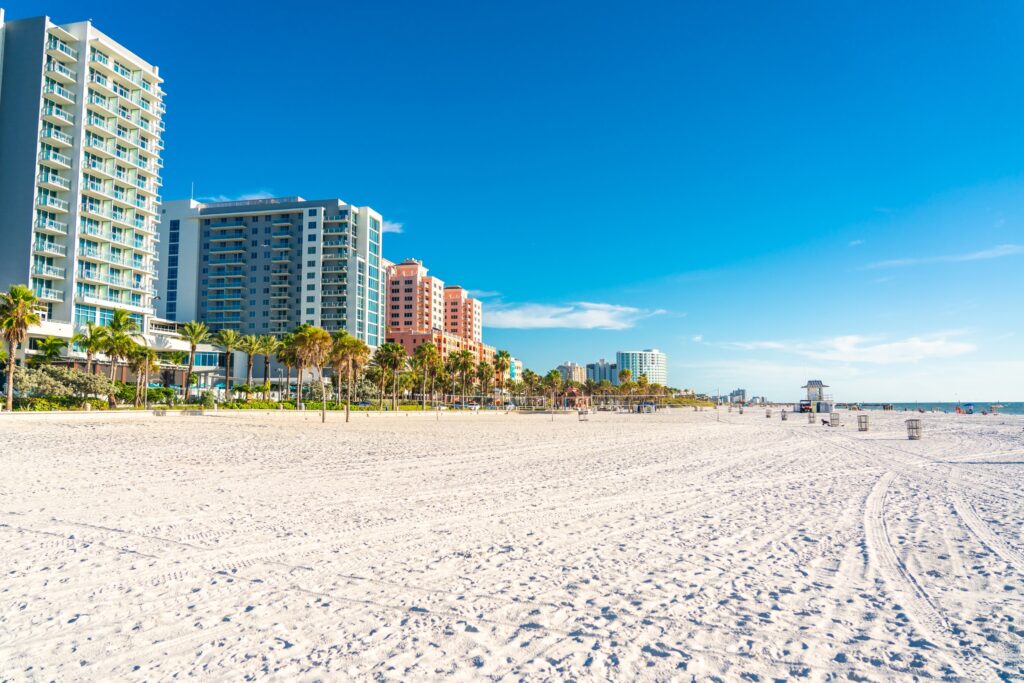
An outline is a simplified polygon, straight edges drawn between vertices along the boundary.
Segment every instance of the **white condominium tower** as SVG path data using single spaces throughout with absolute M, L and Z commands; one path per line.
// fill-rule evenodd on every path
M 641 375 L 646 375 L 648 382 L 652 384 L 658 384 L 666 386 L 668 381 L 667 372 L 667 359 L 665 354 L 656 349 L 648 349 L 640 351 L 619 351 L 616 355 L 616 364 L 619 373 L 623 370 L 630 370 L 632 381 L 636 382 Z
M 214 330 L 229 328 L 245 334 L 282 334 L 305 322 L 332 331 L 344 329 L 374 347 L 382 343 L 384 333 L 383 306 L 386 275 L 382 269 L 382 216 L 371 208 L 352 206 L 338 199 L 308 201 L 298 196 L 211 203 L 183 200 L 166 202 L 160 222 L 160 315 L 175 321 L 202 320 Z
M 47 308 L 47 318 L 80 324 L 107 321 L 115 308 L 126 309 L 145 326 L 154 312 L 156 243 L 164 109 L 158 69 L 95 28 L 89 21 L 59 25 L 44 17 L 6 21 L 0 9 L 0 240 L 0 288 L 13 283 L 29 284 Z

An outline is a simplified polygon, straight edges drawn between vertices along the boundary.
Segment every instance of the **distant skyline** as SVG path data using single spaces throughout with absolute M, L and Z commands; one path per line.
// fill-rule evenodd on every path
M 379 210 L 388 222 L 384 251 L 391 261 L 415 256 L 447 283 L 463 285 L 485 301 L 485 342 L 510 351 L 539 373 L 568 360 L 584 364 L 623 350 L 659 348 L 668 355 L 670 385 L 711 393 L 745 387 L 749 395 L 792 401 L 808 378 L 824 379 L 839 400 L 910 401 L 1024 400 L 1024 132 L 1024 55 L 1019 38 L 1024 11 L 1021 4 L 831 3 L 411 3 L 170 3 L 141 6 L 128 13 L 112 2 L 0 1 L 10 19 L 47 14 L 60 23 L 87 19 L 162 70 L 167 98 L 163 197 L 213 200 L 298 194 L 310 199 L 336 197 Z

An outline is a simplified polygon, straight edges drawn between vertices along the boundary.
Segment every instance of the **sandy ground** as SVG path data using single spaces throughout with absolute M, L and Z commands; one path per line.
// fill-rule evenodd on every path
M 681 411 L 649 416 L 601 414 L 584 423 L 573 417 L 474 415 L 355 417 L 349 426 L 333 413 L 324 427 L 313 414 L 240 414 L 197 417 L 19 416 L 0 418 L 0 680 L 212 679 L 709 680 L 1020 680 L 1024 671 L 1024 417 L 924 416 L 925 440 L 906 441 L 902 415 L 872 414 L 871 432 L 810 426 L 801 415 L 784 422 L 750 409 L 745 414 Z

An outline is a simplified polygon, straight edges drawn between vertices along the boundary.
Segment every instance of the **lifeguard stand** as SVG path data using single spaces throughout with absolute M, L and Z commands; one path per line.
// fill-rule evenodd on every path
M 806 390 L 807 396 L 806 400 L 801 401 L 801 411 L 815 413 L 832 413 L 832 395 L 825 393 L 825 389 L 829 388 L 829 385 L 824 385 L 821 380 L 809 380 L 802 388 Z

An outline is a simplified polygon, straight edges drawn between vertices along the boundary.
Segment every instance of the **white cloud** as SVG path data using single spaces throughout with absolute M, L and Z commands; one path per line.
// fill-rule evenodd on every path
M 274 193 L 266 191 L 257 191 L 253 192 L 245 193 L 234 197 L 224 195 L 219 195 L 208 197 L 203 197 L 198 199 L 199 202 L 213 203 L 237 201 L 244 201 L 258 199 L 266 199 L 276 197 Z
M 955 339 L 963 333 L 952 331 L 910 337 L 900 340 L 888 341 L 875 337 L 856 335 L 844 335 L 813 342 L 749 341 L 741 342 L 724 342 L 717 345 L 723 348 L 744 351 L 770 350 L 787 352 L 820 361 L 878 364 L 915 363 L 932 358 L 950 358 L 970 353 L 976 350 L 975 344 Z
M 690 340 L 696 343 L 700 343 L 703 342 L 703 335 L 699 334 L 698 335 L 694 335 Z
M 583 302 L 561 305 L 554 305 L 527 303 L 494 306 L 491 310 L 486 310 L 484 324 L 489 327 L 527 329 L 552 328 L 596 329 L 621 330 L 631 328 L 641 319 L 665 313 L 664 310 L 646 310 L 633 307 L 602 303 Z
M 865 269 L 874 269 L 911 266 L 932 263 L 948 263 L 965 262 L 991 259 L 1020 254 L 1024 254 L 1024 245 L 1010 244 L 1004 244 L 983 250 L 961 254 L 929 257 L 892 259 L 866 265 Z
M 855 247 L 864 244 L 864 240 L 860 239 L 851 240 L 848 244 L 849 247 Z
M 489 298 L 493 297 L 500 296 L 501 292 L 490 290 L 482 290 L 470 289 L 466 291 L 471 297 L 478 298 Z
M 398 234 L 403 233 L 404 224 L 400 222 L 385 220 L 384 219 L 382 227 L 382 233 L 394 233 Z

